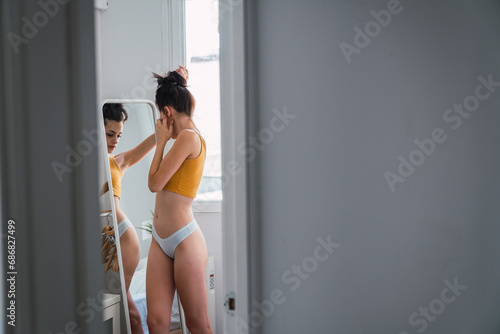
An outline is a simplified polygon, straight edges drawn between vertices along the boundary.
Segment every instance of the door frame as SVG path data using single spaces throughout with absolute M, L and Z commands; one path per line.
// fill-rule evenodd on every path
M 222 156 L 222 174 L 223 196 L 222 210 L 224 281 L 225 310 L 224 317 L 224 333 L 260 333 L 260 326 L 250 327 L 248 323 L 253 301 L 259 300 L 260 282 L 259 219 L 258 183 L 249 180 L 259 180 L 256 159 L 247 157 L 247 138 L 258 129 L 257 112 L 249 112 L 256 109 L 258 101 L 254 83 L 257 78 L 255 70 L 256 58 L 255 37 L 253 20 L 255 9 L 255 3 L 239 0 L 220 0 L 219 7 L 221 102 Z M 234 310 L 230 310 L 229 298 L 234 298 Z

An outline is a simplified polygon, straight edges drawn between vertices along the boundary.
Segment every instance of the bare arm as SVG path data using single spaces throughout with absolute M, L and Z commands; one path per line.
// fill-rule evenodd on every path
M 108 182 L 106 182 L 101 188 L 99 195 L 100 196 L 101 196 L 107 192 L 109 191 L 109 189 Z
M 193 149 L 196 145 L 197 135 L 189 131 L 182 131 L 177 138 L 174 144 L 163 159 L 162 157 L 167 140 L 162 140 L 158 142 L 149 173 L 148 182 L 149 189 L 153 192 L 157 192 L 161 190 L 175 173 L 186 159 L 192 154 Z
M 148 137 L 135 147 L 127 151 L 121 153 L 115 156 L 115 159 L 119 165 L 120 168 L 123 172 L 130 167 L 139 162 L 156 146 L 156 139 L 154 133 Z

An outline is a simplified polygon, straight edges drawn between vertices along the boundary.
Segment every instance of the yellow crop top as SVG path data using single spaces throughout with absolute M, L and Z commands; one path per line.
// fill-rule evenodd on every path
M 109 156 L 109 161 L 111 176 L 112 183 L 113 195 L 118 197 L 119 199 L 121 195 L 121 183 L 123 175 L 123 172 L 121 171 L 114 158 L 114 156 Z
M 201 153 L 195 158 L 190 158 L 186 159 L 175 173 L 165 185 L 164 190 L 171 191 L 190 198 L 195 198 L 201 181 L 206 155 L 206 145 L 204 139 L 199 133 L 195 131 L 199 136 L 201 140 Z

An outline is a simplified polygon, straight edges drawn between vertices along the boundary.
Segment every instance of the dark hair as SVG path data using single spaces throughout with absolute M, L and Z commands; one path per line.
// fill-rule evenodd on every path
M 169 71 L 166 76 L 162 77 L 162 76 L 153 72 L 153 76 L 157 79 L 158 87 L 156 91 L 155 100 L 160 112 L 164 112 L 164 107 L 167 106 L 172 107 L 177 111 L 185 114 L 190 118 L 195 107 L 195 100 L 192 94 L 187 88 L 187 80 L 180 74 L 176 71 Z
M 125 121 L 128 119 L 128 115 L 126 111 L 121 103 L 106 103 L 103 107 L 103 113 L 104 123 L 106 124 L 107 120 L 117 121 L 118 122 Z

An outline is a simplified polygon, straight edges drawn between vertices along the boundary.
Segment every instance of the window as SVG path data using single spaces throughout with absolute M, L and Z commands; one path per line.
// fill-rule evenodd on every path
M 187 0 L 185 4 L 186 32 L 186 60 L 190 75 L 189 82 L 190 89 L 196 99 L 196 108 L 193 118 L 204 137 L 207 145 L 207 157 L 202 180 L 198 192 L 197 200 L 222 200 L 221 175 L 221 130 L 219 57 L 219 35 L 218 0 Z

